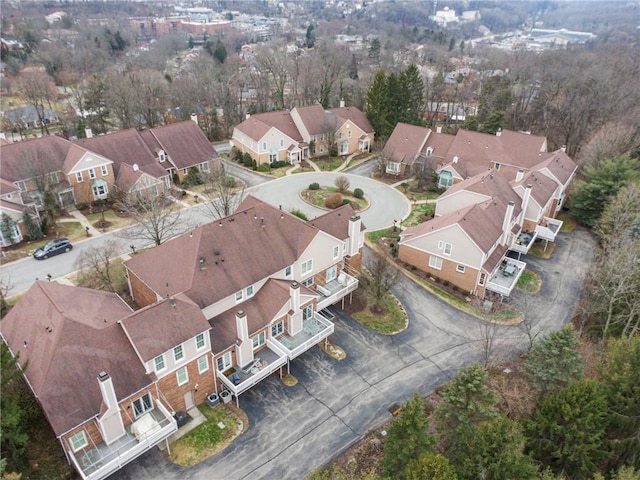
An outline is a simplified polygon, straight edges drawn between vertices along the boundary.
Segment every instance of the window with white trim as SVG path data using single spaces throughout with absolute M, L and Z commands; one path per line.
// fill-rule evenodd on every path
M 257 335 L 252 338 L 253 346 L 254 350 L 258 348 L 266 343 L 266 336 L 264 330 Z
M 337 267 L 338 266 L 334 265 L 330 267 L 325 271 L 325 277 L 326 283 L 328 283 L 336 278 L 337 278 Z
M 132 402 L 133 406 L 134 414 L 135 418 L 139 418 L 141 416 L 145 413 L 153 409 L 153 405 L 151 396 L 148 392 L 146 394 Z
M 96 174 L 94 169 L 92 168 L 91 167 L 88 171 L 89 175 L 89 178 L 92 179 L 96 178 Z
M 303 322 L 313 317 L 313 306 L 311 305 L 307 305 L 303 310 Z
M 200 170 L 203 172 L 209 172 L 210 170 L 209 162 L 205 162 L 201 164 L 200 165 Z
M 198 370 L 199 374 L 206 372 L 209 368 L 208 359 L 206 354 L 198 359 Z
M 494 167 L 496 170 L 500 170 L 501 164 L 497 162 L 494 163 Z
M 161 354 L 154 358 L 154 362 L 155 372 L 159 372 L 165 369 L 166 366 L 165 361 L 164 354 Z
M 16 183 L 20 191 L 22 192 L 26 191 L 26 185 L 25 181 L 18 181 Z
M 443 251 L 444 255 L 450 256 L 452 251 L 452 244 L 445 241 Z
M 245 293 L 247 298 L 253 296 L 254 294 L 254 288 L 252 284 L 245 289 Z
M 348 138 L 351 138 L 352 136 L 352 132 L 350 129 L 348 132 Z
M 164 151 L 159 151 L 158 156 L 161 163 L 165 161 L 165 155 Z
M 270 152 L 269 157 L 269 163 L 273 163 L 277 161 L 278 161 L 278 153 L 276 152 Z
M 107 176 L 108 174 L 108 169 L 106 165 L 102 165 L 101 168 L 101 175 L 103 176 Z
M 49 179 L 51 184 L 54 185 L 58 183 L 58 176 L 57 172 L 51 172 L 49 175 Z
M 206 345 L 204 333 L 201 333 L 196 336 L 196 348 L 199 350 L 205 347 Z
M 485 285 L 486 278 L 486 274 L 481 272 L 478 284 L 482 286 Z
M 386 167 L 386 171 L 390 173 L 399 173 L 400 171 L 400 163 L 396 162 L 388 162 Z
M 266 151 L 267 147 L 267 143 L 265 142 L 263 142 L 262 147 L 262 149 Z
M 459 273 L 465 273 L 465 266 L 463 265 L 459 265 L 459 263 L 456 267 L 456 271 Z
M 309 259 L 301 264 L 301 275 L 305 275 L 312 272 L 313 268 L 313 259 Z
M 340 253 L 340 249 L 339 245 L 335 246 L 334 245 L 333 252 L 333 258 L 334 260 L 339 258 Z
M 174 358 L 176 362 L 180 361 L 181 360 L 184 358 L 184 353 L 182 345 L 177 345 L 179 346 L 174 347 Z
M 217 370 L 221 372 L 223 372 L 231 367 L 231 353 L 230 351 L 217 358 L 216 362 L 217 364 Z
M 284 147 L 284 139 L 281 138 L 280 141 L 280 147 Z
M 290 278 L 292 275 L 292 266 L 287 266 L 285 269 L 284 274 L 285 278 Z
M 84 431 L 81 431 L 71 436 L 69 440 L 71 444 L 72 449 L 74 453 L 80 450 L 88 445 L 88 442 Z
M 242 301 L 243 297 L 243 291 L 241 290 L 237 292 L 236 291 L 235 297 L 235 301 L 238 302 Z
M 283 333 L 284 331 L 284 321 L 281 321 L 276 323 L 271 326 L 271 337 L 275 337 Z
M 182 171 L 183 175 L 187 175 L 188 173 L 188 168 L 183 168 Z
M 82 172 L 76 172 L 76 181 L 79 183 L 83 182 L 83 176 Z
M 443 246 L 444 246 L 444 242 L 441 240 L 439 241 L 438 242 L 438 249 L 441 250 L 442 250 Z
M 439 270 L 441 270 L 442 269 L 443 259 L 439 257 L 432 255 L 431 255 L 429 259 L 429 267 Z
M 187 367 L 184 367 L 176 371 L 177 384 L 180 386 L 186 384 L 188 381 L 188 376 Z
M 301 286 L 302 285 L 306 287 L 309 287 L 314 284 L 314 277 L 312 276 L 308 278 L 301 282 Z

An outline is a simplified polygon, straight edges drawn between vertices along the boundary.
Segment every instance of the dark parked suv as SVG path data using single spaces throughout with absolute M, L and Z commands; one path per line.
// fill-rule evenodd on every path
M 46 259 L 53 256 L 63 253 L 69 252 L 73 247 L 69 240 L 65 238 L 60 238 L 49 242 L 42 247 L 35 250 L 33 255 L 35 259 L 39 260 Z

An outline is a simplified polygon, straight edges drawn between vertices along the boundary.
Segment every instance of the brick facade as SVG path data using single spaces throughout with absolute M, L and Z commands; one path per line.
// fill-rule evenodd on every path
M 170 409 L 177 411 L 184 411 L 188 408 L 185 403 L 185 395 L 191 392 L 195 406 L 205 402 L 207 394 L 214 392 L 214 385 L 215 365 L 209 351 L 197 357 L 207 356 L 208 370 L 200 374 L 198 370 L 198 360 L 196 359 L 185 364 L 158 380 L 158 387 Z M 187 367 L 188 381 L 182 385 L 178 385 L 177 376 L 177 371 Z
M 135 274 L 128 270 L 127 271 L 131 292 L 130 292 L 136 303 L 141 308 L 150 305 L 158 301 L 157 295 L 143 282 Z

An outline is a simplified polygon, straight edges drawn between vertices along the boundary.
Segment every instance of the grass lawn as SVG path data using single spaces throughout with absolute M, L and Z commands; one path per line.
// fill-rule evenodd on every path
M 555 249 L 555 243 L 549 242 L 547 246 L 545 241 L 537 241 L 529 251 L 528 254 L 536 256 L 542 258 L 547 259 L 551 257 Z
M 360 323 L 378 333 L 390 335 L 401 331 L 407 327 L 408 323 L 408 319 L 406 313 L 398 302 L 395 297 L 389 294 L 384 300 L 384 314 L 375 314 L 368 306 L 359 312 L 352 313 L 352 316 Z
M 172 462 L 182 466 L 189 467 L 198 463 L 221 450 L 228 445 L 239 432 L 239 418 L 232 408 L 225 404 L 221 404 L 211 409 L 206 403 L 198 407 L 208 420 L 170 445 L 171 454 L 169 458 Z M 222 430 L 218 425 L 220 422 L 226 427 Z
M 536 293 L 539 291 L 541 284 L 541 278 L 535 273 L 529 270 L 525 270 L 522 274 L 518 280 L 516 287 L 517 288 L 524 291 L 528 293 Z
M 130 217 L 120 217 L 112 210 L 106 210 L 104 213 L 104 219 L 107 225 L 104 229 L 106 231 L 112 231 L 134 223 L 134 219 Z M 102 222 L 103 217 L 103 213 L 95 213 L 86 215 L 87 219 L 91 225 L 101 230 L 100 222 Z
M 321 208 L 325 208 L 325 200 L 338 191 L 336 187 L 323 187 L 321 186 L 319 190 L 312 190 L 306 189 L 301 192 L 301 198 L 315 206 Z M 346 191 L 342 193 L 343 199 L 349 200 L 353 204 L 357 204 L 357 210 L 363 211 L 369 207 L 369 202 L 364 198 L 355 198 L 352 191 Z
M 340 157 L 330 158 L 332 157 L 321 157 L 323 158 L 313 159 L 311 160 L 323 171 L 332 171 L 338 168 L 344 161 L 344 159 Z
M 561 211 L 557 216 L 557 219 L 563 221 L 563 224 L 560 231 L 564 233 L 569 233 L 573 231 L 576 227 L 578 223 L 576 219 L 568 212 Z
M 432 217 L 434 213 L 435 209 L 435 204 L 421 204 L 419 205 L 414 205 L 408 217 L 402 221 L 402 226 L 407 227 L 417 226 L 424 221 L 422 217 L 426 215 L 427 216 Z
M 399 241 L 400 235 L 399 237 L 399 232 L 393 233 L 391 229 L 385 229 L 381 230 L 375 231 L 365 233 L 365 237 L 368 242 L 373 245 L 377 245 L 378 241 L 382 238 L 388 238 L 386 237 L 393 238 Z

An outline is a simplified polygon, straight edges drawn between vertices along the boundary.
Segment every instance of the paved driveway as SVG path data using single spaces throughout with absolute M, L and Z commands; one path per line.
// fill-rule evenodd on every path
M 393 403 L 402 403 L 416 391 L 425 396 L 454 375 L 459 368 L 482 357 L 480 330 L 483 323 L 453 308 L 427 293 L 403 276 L 393 291 L 407 309 L 410 322 L 407 330 L 394 336 L 378 335 L 363 327 L 337 309 L 336 328 L 332 340 L 346 350 L 347 358 L 342 361 L 333 360 L 316 346 L 291 363 L 291 372 L 300 380 L 296 387 L 285 387 L 276 377 L 271 377 L 240 397 L 240 405 L 250 418 L 250 428 L 223 452 L 190 469 L 179 468 L 167 461 L 156 448 L 114 475 L 114 479 L 167 479 L 179 477 L 189 479 L 300 479 L 329 462 L 338 454 L 359 440 L 367 431 L 380 425 L 391 417 L 387 410 Z M 561 234 L 552 260 L 527 259 L 535 269 L 544 266 L 545 285 L 539 294 L 531 296 L 518 295 L 510 301 L 526 305 L 536 316 L 539 328 L 554 329 L 572 319 L 578 300 L 583 276 L 593 251 L 593 241 L 587 231 L 579 229 L 570 235 Z M 503 355 L 514 356 L 527 342 L 520 327 L 501 327 L 499 335 Z

